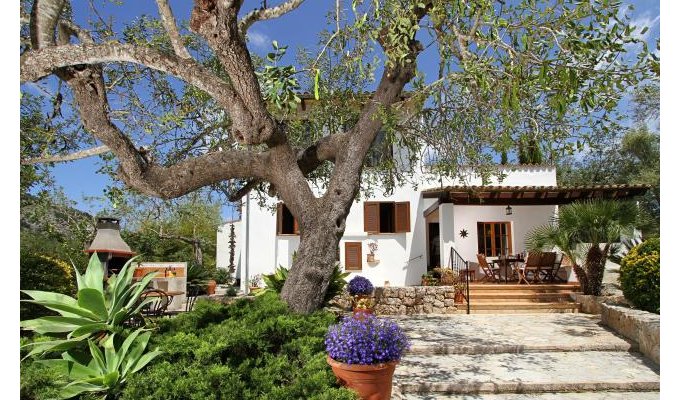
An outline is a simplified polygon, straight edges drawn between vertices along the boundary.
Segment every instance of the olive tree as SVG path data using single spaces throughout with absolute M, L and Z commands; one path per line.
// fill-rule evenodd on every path
M 318 48 L 299 50 L 295 65 L 285 65 L 287 46 L 274 41 L 272 52 L 262 59 L 251 54 L 247 45 L 249 28 L 292 13 L 311 13 L 303 0 L 270 1 L 253 10 L 245 10 L 243 0 L 194 0 L 187 31 L 177 22 L 167 0 L 158 0 L 158 18 L 142 17 L 128 23 L 117 33 L 104 17 L 88 26 L 79 26 L 67 0 L 22 1 L 21 83 L 48 79 L 59 83 L 60 105 L 76 112 L 84 130 L 83 147 L 70 153 L 54 148 L 55 153 L 24 159 L 22 163 L 51 162 L 97 154 L 114 161 L 117 179 L 140 194 L 169 199 L 209 186 L 227 191 L 234 200 L 254 189 L 282 199 L 300 224 L 300 246 L 281 295 L 293 310 L 306 313 L 320 307 L 334 267 L 336 252 L 350 208 L 362 188 L 381 182 L 388 190 L 415 170 L 385 159 L 376 170 L 366 170 L 365 160 L 379 132 L 405 150 L 405 163 L 415 163 L 426 150 L 437 149 L 428 168 L 439 175 L 458 176 L 461 165 L 477 165 L 484 175 L 495 156 L 523 146 L 540 147 L 551 158 L 558 150 L 578 149 L 589 143 L 591 131 L 612 129 L 619 100 L 627 88 L 658 72 L 658 59 L 647 51 L 645 42 L 634 55 L 626 51 L 639 40 L 618 2 L 606 0 L 510 1 L 476 0 L 352 0 L 327 2 L 327 29 L 320 32 Z M 303 91 L 312 94 L 319 104 L 306 125 L 296 119 Z M 423 72 L 427 59 L 435 63 L 437 74 L 427 77 Z

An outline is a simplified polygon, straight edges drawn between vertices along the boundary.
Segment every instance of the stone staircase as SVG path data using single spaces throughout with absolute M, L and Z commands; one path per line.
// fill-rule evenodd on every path
M 412 349 L 402 359 L 395 370 L 392 399 L 417 400 L 478 399 L 494 400 L 563 399 L 583 400 L 636 399 L 647 400 L 659 398 L 659 371 L 657 366 L 637 352 L 637 345 L 626 340 L 599 325 L 599 317 L 587 314 L 526 314 L 522 315 L 486 315 L 414 316 L 395 318 L 412 341 Z
M 579 284 L 536 284 L 532 285 L 506 284 L 474 284 L 470 285 L 470 314 L 505 314 L 528 313 L 578 313 L 580 304 L 571 301 L 570 294 L 580 292 Z M 466 305 L 459 306 L 458 313 L 466 313 Z

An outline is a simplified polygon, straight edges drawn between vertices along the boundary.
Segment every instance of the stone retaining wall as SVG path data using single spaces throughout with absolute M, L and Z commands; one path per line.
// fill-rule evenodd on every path
M 457 308 L 454 302 L 455 290 L 453 286 L 412 286 L 410 287 L 379 287 L 375 288 L 374 295 L 375 306 L 374 310 L 377 315 L 399 315 L 422 314 L 451 314 L 456 312 Z M 340 298 L 336 298 L 338 303 L 344 308 L 351 308 L 351 297 L 345 292 Z
M 660 364 L 660 315 L 615 304 L 608 304 L 612 300 L 603 296 L 593 296 L 576 294 L 572 294 L 572 298 L 581 304 L 581 311 L 593 314 L 600 314 L 602 323 L 613 329 L 620 334 L 637 343 L 639 347 L 639 351 L 657 364 Z

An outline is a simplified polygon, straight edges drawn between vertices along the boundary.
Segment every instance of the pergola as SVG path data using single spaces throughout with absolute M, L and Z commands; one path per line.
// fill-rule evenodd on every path
M 643 194 L 650 189 L 650 185 L 603 185 L 563 187 L 553 186 L 451 186 L 427 189 L 422 192 L 424 198 L 435 198 L 439 200 L 425 211 L 425 215 L 440 204 L 445 203 L 461 205 L 562 205 L 581 200 L 600 198 L 609 199 L 629 199 Z

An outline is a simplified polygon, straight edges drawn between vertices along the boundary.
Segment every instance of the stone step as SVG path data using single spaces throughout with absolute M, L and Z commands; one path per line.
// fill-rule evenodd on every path
M 506 310 L 494 309 L 470 310 L 470 315 L 483 314 L 493 315 L 512 314 L 563 314 L 568 313 L 570 314 L 579 312 L 578 308 L 544 308 L 524 309 L 517 308 L 513 309 L 504 309 Z M 467 314 L 467 310 L 464 306 L 456 310 L 455 314 Z
M 519 303 L 530 302 L 573 302 L 569 293 L 515 293 L 511 292 L 503 293 L 486 292 L 482 293 L 476 292 L 471 292 L 470 295 L 471 303 L 510 303 L 515 302 Z
M 643 392 L 658 391 L 660 387 L 658 368 L 637 353 L 596 351 L 556 352 L 455 355 L 417 355 L 409 354 L 402 358 L 395 371 L 393 386 L 401 393 L 436 394 L 533 393 L 622 391 Z
M 599 316 L 586 314 L 544 314 L 500 315 L 466 315 L 432 316 L 425 315 L 394 317 L 411 342 L 411 354 L 474 354 L 587 351 L 637 351 L 637 345 L 606 329 L 601 328 Z
M 472 283 L 469 285 L 471 291 L 477 290 L 488 291 L 519 291 L 542 292 L 559 291 L 580 292 L 580 286 L 577 284 L 534 284 L 530 285 L 524 284 L 495 284 L 491 283 L 487 284 L 478 284 Z
M 470 310 L 491 310 L 508 311 L 544 309 L 574 309 L 578 310 L 580 306 L 579 303 L 569 302 L 538 302 L 534 303 L 528 302 L 515 302 L 493 303 L 477 303 L 471 300 L 470 305 Z M 467 308 L 464 304 L 459 307 L 462 308 Z
M 660 397 L 660 392 L 614 392 L 611 391 L 607 392 L 583 392 L 561 393 L 546 393 L 512 394 L 508 393 L 500 394 L 479 394 L 467 395 L 445 394 L 419 394 L 409 393 L 405 394 L 397 393 L 393 393 L 392 400 L 658 400 Z

